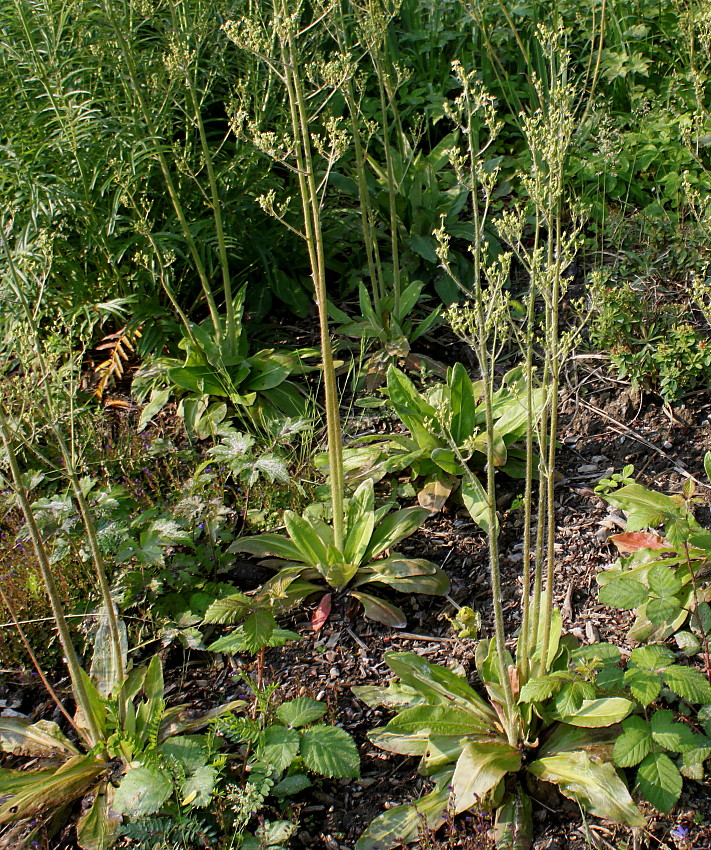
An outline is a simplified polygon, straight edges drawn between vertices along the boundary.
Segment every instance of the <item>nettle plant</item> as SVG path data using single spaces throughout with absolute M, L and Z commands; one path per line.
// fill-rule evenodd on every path
M 598 574 L 597 579 L 600 586 L 600 601 L 615 608 L 636 611 L 636 618 L 628 633 L 628 639 L 633 642 L 658 641 L 674 636 L 679 648 L 688 655 L 702 654 L 707 676 L 711 679 L 711 659 L 709 653 L 709 637 L 711 633 L 711 586 L 708 581 L 708 565 L 711 552 L 711 533 L 698 524 L 692 513 L 695 485 L 691 479 L 686 480 L 681 494 L 671 496 L 651 490 L 637 483 L 627 484 L 602 497 L 627 514 L 627 532 L 611 537 L 622 556 L 611 569 Z M 707 475 L 711 476 L 711 452 L 704 459 Z M 663 526 L 663 535 L 653 530 L 659 526 Z

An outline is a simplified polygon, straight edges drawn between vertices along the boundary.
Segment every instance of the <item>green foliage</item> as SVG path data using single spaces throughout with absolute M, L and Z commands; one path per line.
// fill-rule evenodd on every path
M 354 692 L 372 706 L 396 707 L 398 714 L 385 726 L 369 733 L 370 740 L 378 747 L 401 755 L 420 756 L 419 772 L 433 780 L 435 789 L 414 803 L 395 807 L 373 821 L 357 843 L 357 850 L 375 850 L 417 840 L 420 817 L 434 830 L 442 824 L 443 813 L 451 805 L 456 814 L 477 806 L 498 811 L 497 822 L 506 824 L 509 835 L 531 835 L 531 806 L 527 791 L 516 780 L 534 783 L 538 779 L 556 784 L 563 795 L 570 797 L 592 813 L 635 827 L 645 823 L 609 760 L 613 741 L 618 737 L 617 724 L 628 715 L 634 703 L 619 697 L 595 698 L 598 690 L 585 678 L 600 660 L 587 655 L 588 668 L 572 658 L 567 644 L 561 644 L 551 675 L 529 679 L 521 690 L 517 716 L 522 742 L 517 748 L 508 741 L 498 719 L 503 700 L 501 682 L 497 680 L 493 641 L 483 640 L 477 650 L 477 669 L 490 698 L 485 702 L 462 676 L 410 653 L 385 653 L 385 661 L 399 679 L 387 688 L 354 688 Z
M 90 804 L 77 823 L 77 841 L 81 848 L 109 847 L 117 840 L 121 814 L 129 819 L 139 819 L 161 811 L 173 796 L 183 806 L 204 807 L 209 805 L 222 762 L 216 758 L 215 739 L 199 735 L 183 734 L 207 725 L 210 720 L 243 704 L 236 700 L 196 718 L 185 718 L 185 706 L 166 708 L 161 661 L 156 655 L 147 667 L 133 668 L 122 683 L 111 666 L 94 664 L 94 682 L 84 673 L 84 680 L 101 735 L 94 747 L 85 752 L 72 745 L 54 723 L 42 720 L 32 724 L 25 720 L 4 718 L 0 726 L 0 744 L 4 752 L 25 756 L 32 754 L 49 760 L 49 766 L 34 771 L 4 770 L 0 779 L 3 801 L 0 811 L 0 823 L 34 818 L 37 822 L 37 831 L 77 800 L 86 798 Z M 82 737 L 87 733 L 86 720 L 78 710 L 73 720 Z M 107 654 L 107 646 L 97 645 L 95 657 Z M 118 776 L 112 766 L 113 760 L 121 766 Z
M 387 475 L 409 468 L 414 479 L 424 479 L 418 497 L 420 504 L 432 511 L 440 510 L 463 476 L 471 485 L 472 473 L 483 469 L 488 436 L 484 423 L 484 404 L 481 399 L 482 385 L 472 381 L 461 363 L 448 370 L 446 382 L 433 384 L 424 394 L 418 392 L 410 379 L 393 365 L 388 369 L 387 396 L 398 417 L 410 432 L 410 436 L 374 437 L 361 438 L 344 451 L 346 475 L 355 482 L 364 478 L 376 481 Z M 527 406 L 523 372 L 517 368 L 506 374 L 494 397 L 494 425 L 495 461 L 497 469 L 515 478 L 523 476 L 525 454 L 520 443 L 526 432 Z M 538 390 L 534 394 L 534 405 L 539 406 L 543 395 Z M 316 458 L 317 464 L 323 465 L 323 458 Z
M 704 332 L 687 321 L 688 307 L 684 304 L 667 302 L 651 287 L 638 288 L 626 283 L 615 286 L 599 286 L 593 293 L 596 304 L 596 314 L 590 333 L 592 342 L 601 349 L 610 352 L 611 361 L 621 378 L 627 378 L 633 387 L 656 392 L 667 402 L 674 402 L 693 389 L 707 386 L 711 377 L 711 352 Z
M 365 616 L 391 626 L 402 627 L 406 621 L 403 612 L 390 602 L 360 588 L 371 585 L 376 589 L 387 587 L 405 593 L 445 594 L 449 587 L 448 579 L 440 568 L 427 560 L 408 558 L 393 551 L 386 557 L 380 557 L 417 529 L 429 513 L 423 508 L 407 508 L 388 515 L 389 505 L 376 510 L 373 483 L 368 479 L 360 485 L 351 499 L 346 512 L 345 533 L 343 549 L 336 548 L 332 526 L 318 519 L 288 511 L 284 515 L 287 535 L 271 534 L 239 539 L 232 545 L 231 550 L 269 558 L 266 564 L 279 570 L 261 589 L 259 597 L 273 597 L 280 608 L 291 607 L 321 589 L 323 583 L 336 592 L 347 592 L 363 606 Z
M 627 513 L 627 532 L 612 538 L 622 553 L 630 553 L 620 558 L 613 568 L 597 575 L 600 588 L 600 601 L 613 607 L 636 611 L 636 619 L 628 634 L 629 639 L 639 642 L 663 640 L 676 633 L 679 645 L 689 656 L 704 648 L 705 663 L 708 669 L 708 641 L 711 630 L 711 610 L 708 603 L 711 597 L 705 569 L 711 549 L 711 535 L 699 525 L 692 513 L 694 482 L 688 480 L 681 495 L 670 496 L 650 490 L 636 483 L 626 485 L 604 496 L 607 501 Z M 660 525 L 664 527 L 664 537 L 642 531 Z M 678 631 L 688 622 L 690 631 Z M 705 462 L 711 467 L 711 453 Z

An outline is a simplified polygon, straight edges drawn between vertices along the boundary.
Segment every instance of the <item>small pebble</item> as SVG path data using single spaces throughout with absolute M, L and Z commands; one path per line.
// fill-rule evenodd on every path
M 599 468 L 597 464 L 584 464 L 579 467 L 577 471 L 582 474 L 587 473 L 597 472 Z
M 667 450 L 673 448 L 673 444 L 670 440 L 665 440 L 662 445 L 665 450 Z

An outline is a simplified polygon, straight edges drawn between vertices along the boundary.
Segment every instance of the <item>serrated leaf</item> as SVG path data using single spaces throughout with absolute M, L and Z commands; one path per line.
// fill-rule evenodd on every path
M 701 673 L 691 668 L 673 664 L 665 669 L 663 675 L 666 684 L 672 691 L 691 703 L 711 703 L 711 685 Z
M 327 707 L 324 703 L 308 697 L 300 697 L 288 702 L 283 703 L 278 707 L 276 712 L 279 719 L 287 726 L 294 728 L 298 728 L 313 722 L 319 719 L 325 714 Z
M 681 590 L 682 586 L 682 582 L 674 569 L 666 565 L 662 562 L 656 562 L 650 568 L 648 574 L 648 579 L 650 588 L 661 597 L 666 597 L 673 596 Z
M 245 646 L 249 652 L 255 654 L 261 649 L 269 645 L 270 638 L 277 627 L 277 624 L 273 614 L 269 611 L 265 609 L 257 609 L 246 618 L 243 625 L 244 638 Z
M 658 674 L 637 668 L 630 668 L 624 674 L 624 681 L 629 687 L 632 694 L 642 705 L 646 706 L 653 702 L 659 695 L 662 686 Z
M 696 749 L 703 740 L 692 731 L 687 725 L 674 721 L 673 711 L 668 710 L 658 710 L 651 717 L 651 729 L 654 742 L 668 750 L 681 753 Z
M 569 716 L 580 710 L 584 700 L 591 700 L 595 698 L 596 690 L 593 684 L 585 681 L 576 681 L 565 684 L 553 701 L 553 706 L 555 711 L 562 716 Z
M 544 676 L 529 680 L 521 689 L 519 698 L 519 702 L 526 703 L 544 701 L 558 693 L 563 685 L 563 683 L 560 679 L 548 676 Z
M 264 744 L 260 751 L 261 758 L 272 766 L 275 771 L 281 772 L 287 769 L 299 753 L 300 743 L 300 736 L 297 731 L 274 723 L 266 729 L 264 735 Z
M 651 752 L 652 746 L 651 732 L 648 724 L 644 718 L 635 716 L 624 720 L 622 724 L 624 730 L 614 744 L 613 757 L 616 764 L 621 767 L 631 767 L 639 763 Z
M 633 650 L 630 657 L 630 661 L 640 668 L 659 673 L 675 661 L 675 654 L 668 648 L 660 644 L 652 644 L 639 647 Z
M 637 781 L 639 789 L 645 799 L 665 814 L 669 813 L 677 801 L 681 793 L 683 781 L 679 771 L 669 757 L 660 753 L 650 753 L 644 760 L 637 771 Z
M 628 610 L 636 608 L 643 604 L 649 596 L 649 590 L 645 585 L 632 579 L 622 577 L 614 579 L 600 589 L 599 594 L 599 599 L 601 603 L 617 609 Z
M 172 794 L 173 787 L 169 772 L 142 764 L 135 767 L 129 767 L 114 795 L 113 808 L 118 812 L 133 818 L 143 817 L 157 812 Z
M 235 623 L 243 618 L 255 605 L 255 600 L 241 593 L 235 593 L 228 596 L 215 600 L 208 608 L 205 613 L 203 622 L 209 624 L 230 624 Z
M 300 751 L 305 764 L 311 770 L 324 776 L 341 778 L 348 777 L 358 777 L 360 773 L 360 760 L 357 747 L 351 736 L 344 730 L 338 727 L 325 725 L 317 725 L 306 730 L 302 735 Z
M 294 774 L 285 777 L 271 789 L 270 794 L 278 798 L 292 796 L 312 786 L 312 782 L 305 774 Z
M 186 773 L 190 773 L 206 765 L 209 757 L 209 753 L 206 740 L 203 736 L 173 736 L 160 745 L 159 750 L 164 756 L 177 760 Z
M 678 616 L 682 606 L 678 598 L 672 596 L 668 597 L 653 598 L 649 601 L 645 611 L 647 617 L 652 624 L 658 626 L 671 621 Z

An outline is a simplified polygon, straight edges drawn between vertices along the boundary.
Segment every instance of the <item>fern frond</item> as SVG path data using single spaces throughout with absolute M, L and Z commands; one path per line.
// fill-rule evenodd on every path
M 94 370 L 99 379 L 94 394 L 98 398 L 102 400 L 109 383 L 120 379 L 124 373 L 124 364 L 128 361 L 135 350 L 134 346 L 141 333 L 140 329 L 129 330 L 125 327 L 116 333 L 105 336 L 96 347 L 96 351 L 108 352 L 107 359 L 98 364 Z

